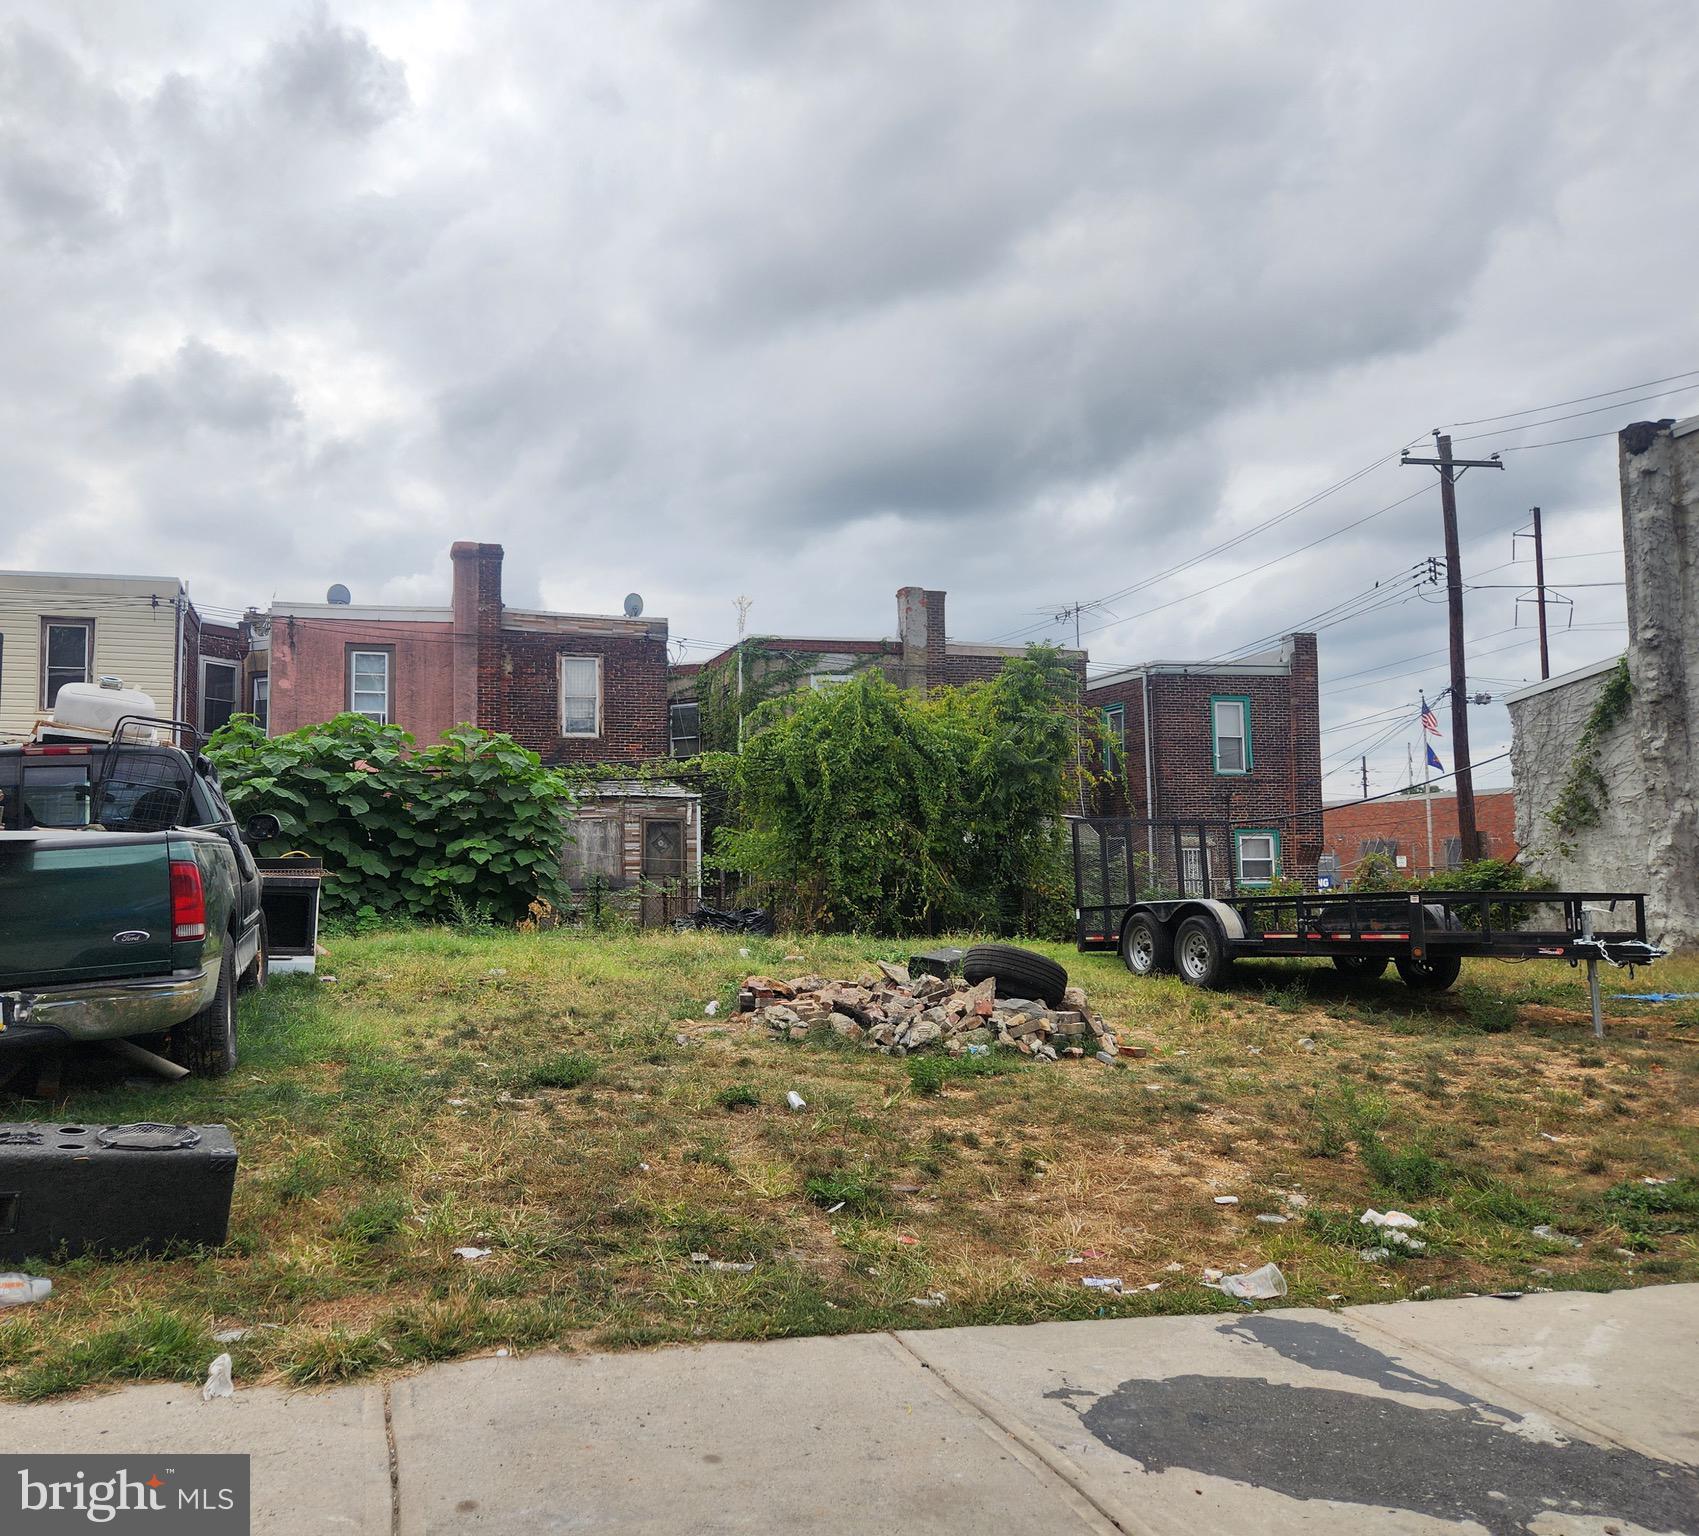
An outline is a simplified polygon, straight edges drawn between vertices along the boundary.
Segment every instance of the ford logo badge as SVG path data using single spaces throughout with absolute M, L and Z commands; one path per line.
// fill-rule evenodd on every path
M 150 938 L 150 932 L 143 930 L 127 930 L 116 933 L 113 937 L 113 942 L 121 944 L 142 942 Z

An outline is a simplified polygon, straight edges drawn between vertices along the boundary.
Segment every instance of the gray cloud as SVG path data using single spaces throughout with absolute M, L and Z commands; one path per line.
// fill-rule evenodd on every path
M 1311 2 L 1269 13 L 1225 4 L 1143 12 L 1107 4 L 675 3 L 637 8 L 529 3 L 207 7 L 190 0 L 134 8 L 24 0 L 0 24 L 0 333 L 0 564 L 77 567 L 96 536 L 106 565 L 180 571 L 210 606 L 319 594 L 335 578 L 371 599 L 441 596 L 454 537 L 502 540 L 512 599 L 609 611 L 635 586 L 692 641 L 729 640 L 734 594 L 751 593 L 759 629 L 888 633 L 899 584 L 947 586 L 958 637 L 1062 632 L 1045 614 L 1155 576 L 1445 420 L 1494 414 L 1699 365 L 1699 321 L 1690 304 L 1692 101 L 1699 51 L 1674 0 L 1618 15 L 1576 1 L 1396 14 Z M 1264 573 L 1228 579 L 1414 490 L 1415 473 L 1388 465 L 1253 542 L 1086 616 L 1101 661 L 1222 652 L 1310 615 L 1438 550 L 1431 492 Z M 1613 545 L 1614 458 L 1609 438 L 1518 455 L 1464 485 L 1467 569 L 1508 560 L 1508 529 L 1535 502 L 1546 507 L 1557 554 Z M 1406 703 L 1428 672 L 1356 688 L 1365 667 L 1398 675 L 1444 642 L 1438 611 L 1415 600 L 1323 634 L 1329 726 Z M 1698 393 L 1515 436 L 1500 447 L 1699 407 Z M 1471 634 L 1508 626 L 1513 593 L 1471 593 Z M 1528 671 L 1527 645 L 1479 659 L 1484 689 Z M 1581 628 L 1559 642 L 1564 665 L 1611 648 L 1619 632 Z M 1619 594 L 1577 591 L 1580 624 L 1620 618 Z M 1400 737 L 1380 750 L 1376 773 L 1402 763 Z

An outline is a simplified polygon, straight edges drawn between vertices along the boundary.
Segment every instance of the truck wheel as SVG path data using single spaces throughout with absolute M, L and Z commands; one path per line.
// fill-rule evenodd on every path
M 1194 987 L 1214 989 L 1224 982 L 1231 962 L 1220 929 L 1212 918 L 1196 915 L 1183 920 L 1176 933 L 1173 948 L 1174 964 L 1183 980 Z
M 1172 968 L 1172 943 L 1163 925 L 1148 913 L 1134 913 L 1128 920 L 1123 930 L 1121 947 L 1123 960 L 1130 972 L 1137 976 L 1150 976 Z
M 213 998 L 202 1011 L 172 1031 L 171 1059 L 198 1076 L 212 1077 L 227 1074 L 237 1063 L 236 1020 L 236 982 L 232 944 L 227 940 L 220 962 L 218 984 Z
M 1053 1008 L 1060 1007 L 1067 984 L 1067 972 L 1061 965 L 1034 951 L 1008 945 L 993 944 L 970 947 L 963 958 L 963 976 L 971 985 L 993 976 L 997 981 L 997 991 L 1001 996 L 1034 998 Z
M 1402 980 L 1414 990 L 1428 992 L 1443 992 L 1456 981 L 1460 973 L 1462 959 L 1454 955 L 1442 955 L 1419 959 L 1399 956 L 1394 962 Z
M 268 980 L 269 946 L 268 927 L 265 914 L 260 912 L 258 924 L 258 941 L 255 958 L 240 980 L 243 988 L 257 990 L 264 988 Z
M 1343 974 L 1354 979 L 1373 980 L 1383 975 L 1389 963 L 1388 957 L 1372 955 L 1337 955 L 1332 957 L 1334 966 Z

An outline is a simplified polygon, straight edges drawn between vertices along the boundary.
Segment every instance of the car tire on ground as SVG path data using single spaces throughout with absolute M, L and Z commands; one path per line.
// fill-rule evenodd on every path
M 963 958 L 963 977 L 971 985 L 995 976 L 999 996 L 1036 999 L 1053 1008 L 1060 1006 L 1068 981 L 1067 972 L 1061 965 L 1040 954 L 1015 946 L 995 944 L 970 947 Z
M 1343 974 L 1354 979 L 1373 980 L 1383 975 L 1389 965 L 1389 957 L 1372 955 L 1337 955 L 1332 957 L 1334 966 Z
M 1151 914 L 1141 912 L 1130 915 L 1123 929 L 1121 943 L 1122 958 L 1128 970 L 1136 976 L 1148 976 L 1172 969 L 1172 940 L 1165 926 Z
M 1458 978 L 1461 968 L 1461 958 L 1455 955 L 1430 956 L 1425 959 L 1400 956 L 1394 962 L 1402 980 L 1415 991 L 1438 992 L 1448 989 Z
M 170 1058 L 196 1075 L 210 1077 L 225 1075 L 235 1067 L 237 1060 L 236 1023 L 236 983 L 233 942 L 227 938 L 220 961 L 218 983 L 213 998 L 201 1012 L 172 1030 Z
M 254 960 L 241 979 L 242 988 L 258 990 L 265 987 L 268 978 L 269 946 L 268 926 L 265 914 L 261 912 L 258 919 L 258 942 Z
M 1175 933 L 1173 948 L 1174 965 L 1183 980 L 1192 986 L 1209 989 L 1217 988 L 1225 981 L 1231 962 L 1220 928 L 1212 917 L 1195 915 L 1184 919 Z

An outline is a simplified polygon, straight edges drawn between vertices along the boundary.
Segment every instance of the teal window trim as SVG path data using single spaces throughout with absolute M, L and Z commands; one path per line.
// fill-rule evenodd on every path
M 1103 742 L 1103 768 L 1106 773 L 1113 774 L 1118 771 L 1125 756 L 1125 706 L 1120 703 L 1102 708 Z
M 1277 829 L 1244 828 L 1234 830 L 1234 872 L 1237 885 L 1258 887 L 1271 885 L 1280 876 L 1281 858 L 1281 835 Z M 1246 878 L 1242 872 L 1242 840 L 1247 837 L 1266 837 L 1272 840 L 1272 875 L 1266 880 Z
M 1251 735 L 1251 698 L 1247 695 L 1212 695 L 1209 702 L 1213 770 L 1217 775 L 1240 776 L 1250 774 L 1254 765 Z M 1216 706 L 1223 703 L 1237 703 L 1241 708 L 1241 721 L 1243 734 L 1244 764 L 1243 768 L 1225 768 L 1221 766 Z

